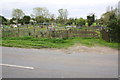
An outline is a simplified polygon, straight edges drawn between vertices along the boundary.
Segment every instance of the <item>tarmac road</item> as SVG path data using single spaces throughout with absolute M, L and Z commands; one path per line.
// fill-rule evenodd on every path
M 88 53 L 81 52 L 83 53 L 78 53 L 66 54 L 65 52 L 57 50 L 49 49 L 30 49 L 18 48 L 2 47 L 2 65 L 1 63 L 2 69 L 2 77 L 5 78 L 117 78 L 118 76 L 118 54 L 115 53 L 111 54 L 104 54 Z

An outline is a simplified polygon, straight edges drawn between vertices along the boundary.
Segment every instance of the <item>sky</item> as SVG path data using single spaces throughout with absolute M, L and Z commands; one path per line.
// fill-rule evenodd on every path
M 33 8 L 38 7 L 46 7 L 49 11 L 51 13 L 56 15 L 57 18 L 58 14 L 58 9 L 62 9 L 61 8 L 69 10 L 68 11 L 68 17 L 71 18 L 81 18 L 79 17 L 87 18 L 85 17 L 91 13 L 95 13 L 96 17 L 96 18 L 100 18 L 102 14 L 106 12 L 106 8 L 109 6 L 117 7 L 117 5 L 120 0 L 1 0 L 0 3 L 0 15 L 1 15 L 7 18 L 12 18 L 12 10 L 16 8 L 21 9 L 22 9 L 25 14 L 28 15 L 33 14 Z

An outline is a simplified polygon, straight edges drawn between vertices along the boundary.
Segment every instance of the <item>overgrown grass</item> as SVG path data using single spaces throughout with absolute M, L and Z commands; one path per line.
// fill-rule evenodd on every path
M 68 39 L 64 38 L 63 39 L 59 38 L 36 38 L 28 36 L 24 36 L 26 37 L 10 37 L 2 38 L 2 44 L 0 45 L 5 46 L 14 47 L 29 48 L 67 48 L 75 44 L 80 44 L 88 46 L 91 46 L 89 47 L 97 45 L 101 46 L 105 46 L 113 48 L 120 49 L 119 44 L 120 46 L 120 43 L 113 43 L 107 42 L 101 39 L 91 38 L 66 38 Z

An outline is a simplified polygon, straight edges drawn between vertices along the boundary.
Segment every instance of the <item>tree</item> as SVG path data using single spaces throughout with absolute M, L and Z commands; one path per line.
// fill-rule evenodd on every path
M 15 24 L 16 18 L 12 17 L 14 18 L 10 19 L 10 24 Z
M 113 9 L 111 6 L 111 9 L 104 13 L 101 18 L 101 21 L 103 25 L 106 25 L 109 35 L 110 42 L 120 42 L 120 37 L 119 39 L 120 33 L 119 35 L 120 31 L 120 15 L 118 15 L 117 8 Z
M 38 22 L 36 23 L 43 23 L 45 20 L 46 19 L 42 16 L 38 16 L 34 19 Z
M 50 16 L 50 21 L 53 22 L 55 21 L 55 14 L 50 14 L 49 18 Z
M 119 32 L 120 33 L 120 15 L 118 15 L 116 14 L 117 11 L 113 10 L 111 11 L 112 14 L 111 14 L 108 16 L 109 17 L 109 21 L 108 20 L 107 26 L 109 31 L 110 39 L 111 42 L 120 42 L 120 38 L 119 37 L 120 36 Z M 113 13 L 114 12 L 114 13 Z
M 29 24 L 30 22 L 31 17 L 29 16 L 24 16 L 22 20 L 23 23 L 25 24 Z
M 24 12 L 20 9 L 13 9 L 12 14 L 13 17 L 16 18 L 16 23 L 18 27 L 18 20 L 22 18 L 24 16 Z
M 38 22 L 45 22 L 45 19 L 49 17 L 50 13 L 49 15 L 49 10 L 47 8 L 35 7 L 37 8 L 33 8 L 33 12 L 35 17 L 35 20 Z M 40 21 L 41 20 L 43 21 Z
M 75 19 L 74 18 L 70 18 L 66 21 L 66 25 L 71 25 L 75 23 Z
M 95 21 L 95 14 L 91 14 L 87 16 L 87 21 L 89 26 L 93 24 Z
M 37 8 L 33 8 L 33 10 L 35 17 L 40 16 L 46 17 L 46 19 L 49 15 L 49 10 L 47 8 L 35 7 Z
M 60 9 L 58 10 L 59 14 L 58 19 L 63 23 L 64 22 L 65 24 L 65 20 L 66 22 L 68 15 L 68 13 L 67 9 Z
M 101 24 L 102 22 L 105 26 L 106 25 L 109 23 L 110 17 L 111 16 L 117 13 L 117 9 L 112 9 L 106 12 L 107 13 L 102 14 L 101 20 Z
M 80 18 L 76 20 L 76 25 L 81 26 L 85 25 L 86 21 L 85 19 L 81 18 Z
M 8 23 L 8 21 L 4 16 L 0 16 L 0 24 L 4 24 L 4 25 Z

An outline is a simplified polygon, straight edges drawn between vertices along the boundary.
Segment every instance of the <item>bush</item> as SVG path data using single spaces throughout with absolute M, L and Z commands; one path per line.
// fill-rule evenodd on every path
M 120 33 L 119 35 L 120 31 L 120 23 L 119 25 L 120 21 L 120 18 L 117 18 L 117 16 L 113 15 L 111 17 L 110 15 L 110 20 L 107 26 L 109 29 L 110 37 L 110 41 L 113 42 L 120 42 L 120 37 L 119 39 Z

